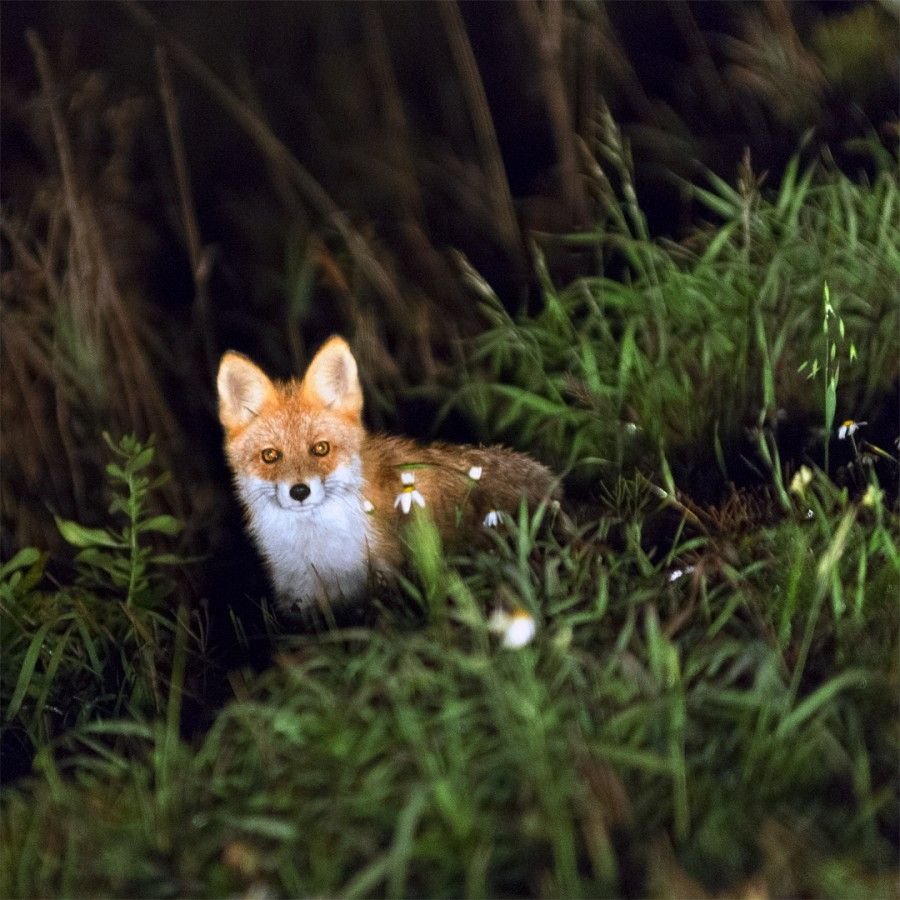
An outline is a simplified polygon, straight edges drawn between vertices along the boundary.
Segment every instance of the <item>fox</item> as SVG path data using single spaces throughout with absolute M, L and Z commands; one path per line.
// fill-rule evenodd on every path
M 273 380 L 248 357 L 231 349 L 222 355 L 217 375 L 218 412 L 225 439 L 225 454 L 250 536 L 259 552 L 273 589 L 276 609 L 287 618 L 303 617 L 313 610 L 362 602 L 375 581 L 388 582 L 401 570 L 405 556 L 403 526 L 415 515 L 429 513 L 447 547 L 474 540 L 486 529 L 499 527 L 506 515 L 515 514 L 523 498 L 531 509 L 542 503 L 559 503 L 559 481 L 549 469 L 526 454 L 498 446 L 457 445 L 440 442 L 423 445 L 407 437 L 368 432 L 362 418 L 364 399 L 356 361 L 345 338 L 335 334 L 319 348 L 301 379 Z

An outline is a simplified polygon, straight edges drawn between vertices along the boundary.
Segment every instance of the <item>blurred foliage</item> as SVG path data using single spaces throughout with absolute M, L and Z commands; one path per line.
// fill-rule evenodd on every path
M 886 87 L 881 77 L 885 66 L 895 65 L 898 53 L 897 30 L 900 25 L 900 6 L 892 0 L 879 4 L 859 4 L 841 14 L 822 21 L 813 33 L 812 46 L 820 60 L 825 74 L 834 88 L 856 98 L 861 105 L 866 105 L 872 98 L 884 93 Z
M 523 3 L 2 4 L 0 471 L 0 706 L 4 720 L 0 887 L 2 896 L 579 896 L 891 896 L 895 889 L 898 522 L 896 457 L 897 81 L 896 7 L 890 3 Z M 510 520 L 489 549 L 448 558 L 425 520 L 409 533 L 411 568 L 362 626 L 292 636 L 239 614 L 255 565 L 228 494 L 212 386 L 218 353 L 233 345 L 282 375 L 302 370 L 311 348 L 335 329 L 350 337 L 361 365 L 370 424 L 424 436 L 442 412 L 444 436 L 503 435 L 571 472 L 570 508 Z M 531 616 L 535 640 L 509 651 L 491 630 L 495 614 Z M 100 434 L 157 434 L 154 446 L 130 439 L 105 447 Z M 831 430 L 847 418 L 861 424 L 842 439 Z M 753 491 L 726 485 L 749 469 Z M 184 555 L 213 550 L 204 565 Z

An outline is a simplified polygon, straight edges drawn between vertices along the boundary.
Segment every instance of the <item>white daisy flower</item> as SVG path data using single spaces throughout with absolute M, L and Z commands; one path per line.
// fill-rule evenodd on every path
M 502 522 L 502 514 L 497 510 L 490 510 L 486 515 L 483 521 L 483 526 L 490 528 L 496 527 Z
M 415 488 L 415 474 L 412 472 L 402 472 L 401 477 L 402 489 L 395 499 L 394 508 L 400 508 L 404 514 L 409 514 L 414 503 L 423 509 L 426 504 L 425 497 Z
M 483 468 L 480 466 L 472 466 L 468 471 L 468 477 L 474 481 L 478 481 L 482 478 Z
M 510 649 L 517 649 L 525 646 L 532 641 L 536 633 L 536 624 L 534 618 L 526 611 L 520 608 L 510 613 L 500 609 L 496 610 L 492 615 L 489 621 L 489 628 L 492 632 L 501 636 L 501 646 Z
M 862 427 L 868 424 L 866 421 L 859 422 L 849 419 L 842 423 L 838 430 L 838 439 L 842 440 L 854 434 Z
M 370 514 L 374 512 L 375 508 L 373 504 L 367 499 L 363 497 L 363 509 L 365 513 Z

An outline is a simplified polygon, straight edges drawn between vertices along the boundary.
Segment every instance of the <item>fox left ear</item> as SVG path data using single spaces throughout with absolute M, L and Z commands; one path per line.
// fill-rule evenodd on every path
M 358 417 L 362 414 L 363 398 L 356 362 L 346 341 L 338 336 L 334 336 L 325 343 L 313 358 L 302 381 L 301 393 L 305 401 L 324 406 L 337 412 Z
M 264 404 L 276 394 L 275 386 L 262 370 L 246 357 L 233 351 L 228 351 L 223 355 L 217 375 L 217 384 L 220 420 L 225 429 L 230 431 L 243 427 L 259 414 Z

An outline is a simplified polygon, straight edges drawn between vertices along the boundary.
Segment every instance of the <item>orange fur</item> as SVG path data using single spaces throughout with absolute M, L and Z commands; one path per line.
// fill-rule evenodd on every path
M 302 607 L 310 603 L 356 598 L 367 582 L 359 567 L 390 574 L 403 561 L 402 525 L 421 508 L 430 513 L 446 543 L 470 539 L 483 528 L 493 512 L 515 514 L 522 497 L 532 506 L 559 493 L 551 472 L 528 456 L 503 448 L 437 443 L 424 446 L 405 438 L 366 433 L 361 417 L 363 400 L 355 361 L 344 339 L 333 336 L 317 353 L 301 381 L 273 382 L 246 357 L 229 351 L 223 356 L 218 375 L 219 410 L 226 437 L 225 449 L 254 539 L 265 558 L 282 607 Z

